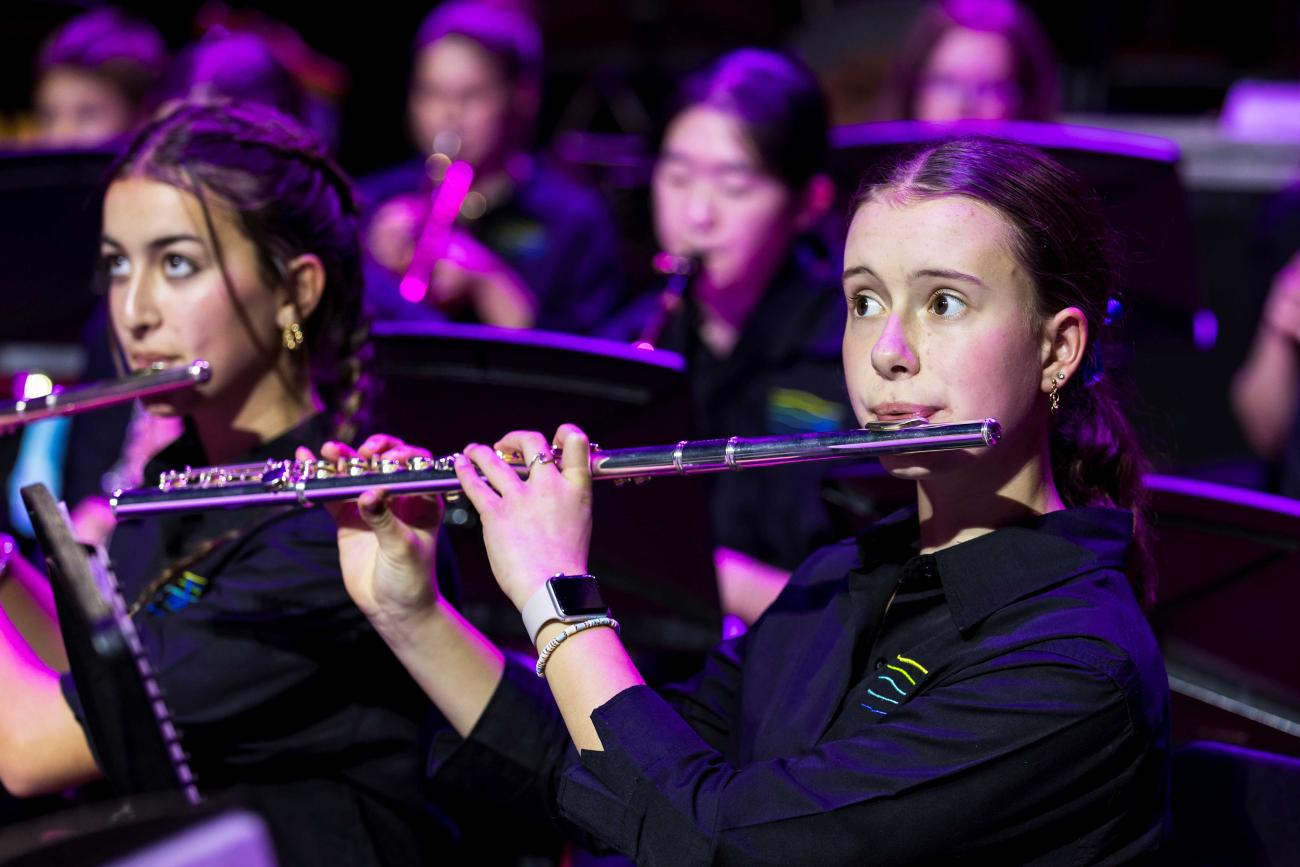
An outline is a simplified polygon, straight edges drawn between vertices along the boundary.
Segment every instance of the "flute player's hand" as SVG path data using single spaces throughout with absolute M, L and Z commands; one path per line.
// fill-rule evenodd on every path
M 587 435 L 574 425 L 564 424 L 550 441 L 536 431 L 514 431 L 491 447 L 472 443 L 456 461 L 456 472 L 465 493 L 480 514 L 489 561 L 500 587 L 520 610 L 533 593 L 553 574 L 585 574 L 591 533 L 591 494 L 590 447 Z M 530 466 L 526 481 L 495 452 L 518 452 Z M 563 448 L 562 470 L 553 459 L 553 443 Z
M 436 543 L 443 512 L 442 498 L 432 495 L 410 495 L 391 497 L 381 490 L 370 490 L 354 502 L 329 503 L 326 507 L 338 525 L 338 546 L 345 587 L 357 606 L 371 621 L 396 624 L 429 611 L 439 599 L 434 571 Z M 372 435 L 356 451 L 343 443 L 331 442 L 322 445 L 321 456 L 325 461 L 344 461 L 356 456 L 404 461 L 418 456 L 429 457 L 427 450 L 416 448 L 391 435 Z M 298 459 L 310 459 L 310 451 L 299 448 Z

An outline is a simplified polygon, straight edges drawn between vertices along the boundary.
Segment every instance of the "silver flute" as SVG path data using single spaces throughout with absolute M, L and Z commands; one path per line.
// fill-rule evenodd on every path
M 185 469 L 163 473 L 157 486 L 115 492 L 109 503 L 118 517 L 224 508 L 256 507 L 283 504 L 304 506 L 314 502 L 355 499 L 367 490 L 381 488 L 395 494 L 460 492 L 461 487 L 454 471 L 454 455 L 398 461 L 359 457 L 338 462 L 284 460 L 261 463 Z M 996 419 L 940 424 L 914 419 L 908 421 L 870 424 L 859 430 L 766 437 L 683 441 L 670 445 L 604 450 L 592 445 L 590 469 L 594 479 L 640 480 L 663 476 L 692 475 L 818 461 L 840 460 L 883 455 L 994 446 L 1001 437 L 1001 427 Z M 542 456 L 526 461 L 522 454 L 501 455 L 525 478 Z
M 208 362 L 196 359 L 188 365 L 170 368 L 160 365 L 116 379 L 103 381 L 52 393 L 40 398 L 0 403 L 0 429 L 24 425 L 43 419 L 102 409 L 136 399 L 170 392 L 190 387 L 208 381 L 211 374 Z

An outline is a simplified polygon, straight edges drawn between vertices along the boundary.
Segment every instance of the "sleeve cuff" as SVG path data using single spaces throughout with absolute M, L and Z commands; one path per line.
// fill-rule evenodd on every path
M 480 790 L 488 780 L 494 779 L 506 787 L 534 785 L 552 774 L 563 761 L 565 751 L 572 751 L 566 729 L 545 682 L 519 662 L 508 659 L 501 680 L 476 724 L 464 740 L 451 731 L 440 731 L 432 741 L 426 772 L 436 782 Z

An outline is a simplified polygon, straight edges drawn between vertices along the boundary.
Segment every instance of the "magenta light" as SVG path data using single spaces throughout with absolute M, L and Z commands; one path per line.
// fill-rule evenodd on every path
M 1219 329 L 1217 318 L 1210 309 L 1201 309 L 1196 312 L 1193 319 L 1193 334 L 1195 346 L 1202 351 L 1209 351 L 1216 345 Z

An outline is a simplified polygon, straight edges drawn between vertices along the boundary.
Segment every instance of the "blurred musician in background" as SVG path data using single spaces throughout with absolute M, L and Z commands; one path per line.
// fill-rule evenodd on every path
M 431 193 L 450 160 L 464 161 L 473 171 L 473 182 L 462 202 L 452 204 L 452 214 L 460 213 L 431 276 L 427 295 L 418 303 L 441 317 L 512 327 L 533 327 L 578 333 L 594 332 L 621 299 L 622 279 L 615 223 L 597 194 L 568 179 L 528 151 L 541 95 L 541 39 L 535 22 L 507 4 L 454 0 L 435 9 L 423 22 L 416 36 L 408 103 L 410 130 L 421 157 L 361 181 L 360 187 L 371 211 L 364 236 L 368 257 L 367 285 L 380 318 L 420 318 L 421 309 L 398 293 L 398 283 L 409 265 L 430 209 Z
M 38 127 L 38 143 L 50 148 L 102 146 L 129 132 L 143 120 L 151 93 L 165 66 L 167 55 L 163 40 L 155 27 L 107 5 L 76 17 L 58 29 L 42 47 L 36 63 L 36 84 L 34 96 Z
M 960 120 L 1053 120 L 1059 109 L 1059 71 L 1052 45 L 1030 11 L 1014 0 L 939 0 L 922 9 L 898 56 L 884 98 L 882 117 L 892 119 L 944 122 Z
M 1274 276 L 1249 355 L 1233 380 L 1231 396 L 1238 422 L 1253 450 L 1262 458 L 1280 467 L 1281 475 L 1278 487 L 1284 495 L 1300 498 L 1300 344 L 1300 253 L 1296 253 Z
M 606 332 L 631 341 L 651 333 L 656 346 L 681 353 L 687 358 L 699 437 L 754 436 L 840 429 L 851 424 L 840 362 L 841 312 L 833 305 L 838 279 L 828 251 L 816 232 L 834 199 L 833 185 L 824 173 L 828 151 L 826 102 L 814 77 L 801 62 L 774 52 L 746 48 L 729 54 L 685 82 L 664 135 L 653 177 L 654 228 L 662 248 L 673 255 L 698 258 L 699 268 L 680 302 L 651 295 L 634 303 Z M 710 479 L 719 582 L 724 610 L 751 624 L 781 589 L 789 573 L 813 548 L 831 540 L 830 523 L 819 493 L 824 466 L 793 466 L 765 473 L 730 474 Z

